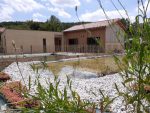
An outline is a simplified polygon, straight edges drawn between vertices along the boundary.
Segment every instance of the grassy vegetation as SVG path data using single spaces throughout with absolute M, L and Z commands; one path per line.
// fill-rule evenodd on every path
M 104 58 L 88 59 L 81 60 L 75 61 L 70 61 L 62 62 L 50 63 L 48 64 L 48 68 L 56 74 L 65 66 L 71 66 L 75 68 L 84 70 L 92 72 L 95 72 L 101 74 L 109 74 L 117 72 L 119 72 L 119 69 L 115 62 L 113 57 L 102 57 Z

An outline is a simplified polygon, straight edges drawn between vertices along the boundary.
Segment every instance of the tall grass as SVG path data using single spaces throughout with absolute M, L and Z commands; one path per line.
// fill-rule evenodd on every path
M 122 71 L 120 74 L 124 80 L 122 84 L 123 84 L 126 89 L 126 91 L 121 91 L 115 83 L 115 86 L 119 96 L 114 98 L 122 97 L 124 98 L 125 110 L 125 111 L 129 112 L 140 113 L 149 113 L 150 111 L 150 92 L 149 94 L 150 88 L 150 23 L 149 19 L 147 15 L 148 5 L 149 7 L 150 0 L 144 4 L 144 0 L 137 0 L 138 8 L 138 13 L 136 17 L 135 16 L 135 20 L 134 24 L 131 22 L 127 11 L 120 0 L 118 0 L 119 3 L 124 10 L 128 18 L 129 22 L 129 24 L 127 21 L 129 27 L 125 32 L 125 40 L 126 44 L 125 51 L 125 57 L 123 58 L 123 62 L 121 61 L 116 57 L 114 57 L 116 62 L 118 66 Z M 99 2 L 100 8 L 102 8 L 105 15 L 108 20 L 109 18 L 102 4 L 101 0 L 96 0 Z M 119 10 L 115 7 L 118 12 L 119 14 Z M 104 101 L 106 99 L 105 95 L 104 97 Z M 105 103 L 109 103 L 111 101 L 109 101 Z

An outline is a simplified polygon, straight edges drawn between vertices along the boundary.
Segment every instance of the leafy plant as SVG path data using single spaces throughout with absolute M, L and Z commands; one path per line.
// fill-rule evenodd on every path
M 129 22 L 128 20 L 128 28 L 125 32 L 125 55 L 122 61 L 120 61 L 120 59 L 115 56 L 115 60 L 118 65 L 118 67 L 123 71 L 119 74 L 122 76 L 123 80 L 123 85 L 126 89 L 126 91 L 120 91 L 117 85 L 115 84 L 116 89 L 118 93 L 118 97 L 120 97 L 120 96 L 124 98 L 124 103 L 126 107 L 125 111 L 130 112 L 142 113 L 144 112 L 149 113 L 150 111 L 150 93 L 147 92 L 148 89 L 149 91 L 150 79 L 150 30 L 150 24 L 149 20 L 147 16 L 147 11 L 150 1 L 150 0 L 148 0 L 147 5 L 146 3 L 145 5 L 143 0 L 137 0 L 138 6 L 138 14 L 135 18 L 135 21 L 133 25 L 130 20 Z M 99 4 L 106 16 L 106 18 L 109 18 L 106 13 L 100 0 L 98 0 Z M 119 3 L 127 14 L 127 17 L 129 17 L 127 12 L 122 3 L 118 0 Z M 108 103 L 110 102 L 106 100 L 107 104 Z
M 90 108 L 95 110 L 95 107 L 93 108 L 94 104 L 90 103 L 89 101 L 81 100 L 79 95 L 74 91 L 73 91 L 72 87 L 72 83 L 68 77 L 67 78 L 67 84 L 61 91 L 59 88 L 60 80 L 56 78 L 54 79 L 54 83 L 50 82 L 51 81 L 47 82 L 48 87 L 46 88 L 44 88 L 40 82 L 40 78 L 36 79 L 36 84 L 35 84 L 37 87 L 37 91 L 35 95 L 32 95 L 28 94 L 29 97 L 33 98 L 33 100 L 38 100 L 40 104 L 40 107 L 36 108 L 37 109 L 33 108 L 29 109 L 24 108 L 23 111 L 23 112 L 28 113 L 26 112 L 38 113 L 42 112 L 43 113 L 93 113 L 89 111 L 89 107 Z

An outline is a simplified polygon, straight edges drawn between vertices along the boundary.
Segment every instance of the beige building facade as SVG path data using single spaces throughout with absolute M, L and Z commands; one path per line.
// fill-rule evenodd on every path
M 57 42 L 58 38 L 61 42 L 62 40 L 62 33 L 60 32 L 54 32 L 42 31 L 24 30 L 19 30 L 5 29 L 5 30 L 1 32 L 1 38 L 0 36 L 1 46 L 1 52 L 7 54 L 25 53 L 42 53 L 51 52 L 55 52 L 55 44 L 57 44 Z M 15 42 L 16 48 L 13 47 L 12 41 Z M 58 43 L 61 45 L 62 42 Z

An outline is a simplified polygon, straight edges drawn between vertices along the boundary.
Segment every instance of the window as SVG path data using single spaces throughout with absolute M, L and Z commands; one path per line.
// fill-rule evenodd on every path
M 69 45 L 78 45 L 78 39 L 69 39 Z
M 100 37 L 91 37 L 87 38 L 87 45 L 98 45 L 99 43 L 98 42 L 100 39 Z

